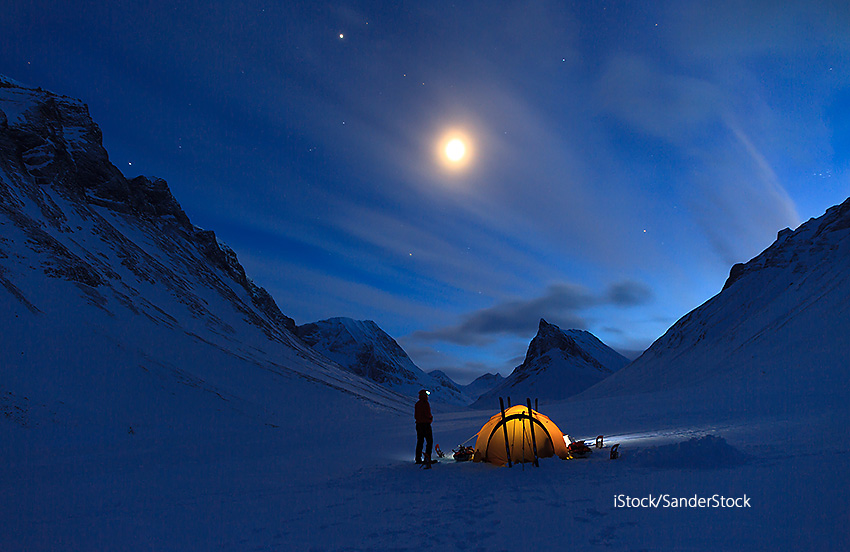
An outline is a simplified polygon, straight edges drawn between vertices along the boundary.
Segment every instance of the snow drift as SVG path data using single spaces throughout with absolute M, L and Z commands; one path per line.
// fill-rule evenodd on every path
M 722 437 L 711 435 L 706 435 L 702 437 L 694 437 L 686 441 L 671 444 L 654 446 L 641 449 L 634 455 L 635 462 L 643 466 L 656 468 L 709 469 L 730 468 L 739 466 L 747 461 L 747 455 L 743 453 L 731 445 Z

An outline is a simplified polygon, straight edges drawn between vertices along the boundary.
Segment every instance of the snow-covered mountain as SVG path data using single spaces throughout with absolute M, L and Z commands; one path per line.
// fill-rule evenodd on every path
M 430 376 L 440 383 L 441 386 L 452 390 L 458 393 L 465 394 L 463 388 L 465 387 L 460 385 L 444 372 L 441 370 L 433 370 L 427 373 Z
M 338 317 L 298 326 L 296 331 L 298 336 L 315 350 L 352 373 L 357 374 L 402 394 L 415 397 L 420 389 L 426 388 L 432 392 L 431 400 L 451 404 L 469 405 L 470 399 L 459 390 L 453 382 L 445 382 L 426 373 L 416 366 L 398 343 L 371 320 L 360 321 L 342 317 Z
M 809 220 L 794 231 L 787 229 L 780 231 L 775 242 L 763 252 L 745 264 L 735 264 L 721 292 L 679 320 L 642 355 L 627 367 L 588 391 L 585 396 L 595 396 L 689 388 L 711 393 L 716 388 L 733 391 L 734 400 L 759 406 L 771 411 L 778 408 L 787 413 L 792 405 L 845 403 L 835 414 L 847 417 L 846 391 L 850 378 L 848 359 L 850 355 L 850 202 L 850 198 L 819 217 Z
M 476 379 L 462 388 L 467 395 L 476 399 L 486 392 L 492 389 L 501 383 L 505 378 L 499 374 L 486 373 Z
M 51 422 L 91 427 L 157 424 L 214 427 L 237 418 L 277 425 L 292 396 L 307 390 L 330 401 L 345 400 L 408 410 L 411 401 L 344 370 L 305 345 L 294 335 L 295 323 L 281 312 L 270 295 L 247 277 L 234 252 L 218 241 L 214 233 L 193 226 L 163 180 L 141 176 L 129 180 L 109 162 L 99 130 L 81 101 L 0 79 L 0 311 L 5 319 L 0 339 L 0 405 L 5 413 L 23 412 L 18 418 L 23 425 Z
M 603 343 L 589 332 L 582 330 L 563 330 L 541 318 L 537 334 L 530 343 L 524 362 L 519 366 L 501 383 L 479 397 L 474 406 L 492 406 L 499 396 L 513 396 L 517 400 L 523 400 L 527 397 L 545 399 L 563 399 L 576 394 L 597 383 L 628 363 L 627 359 Z

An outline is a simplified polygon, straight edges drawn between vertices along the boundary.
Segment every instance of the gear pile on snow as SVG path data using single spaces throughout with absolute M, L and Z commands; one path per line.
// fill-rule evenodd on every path
M 592 453 L 592 449 L 586 445 L 585 441 L 581 440 L 570 443 L 567 449 L 570 458 L 584 458 L 588 457 Z
M 459 445 L 457 449 L 453 449 L 453 457 L 457 462 L 468 461 L 473 458 L 475 451 L 474 447 L 468 446 Z

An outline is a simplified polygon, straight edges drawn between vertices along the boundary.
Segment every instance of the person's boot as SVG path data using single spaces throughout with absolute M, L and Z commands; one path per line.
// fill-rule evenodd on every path
M 424 469 L 431 469 L 431 465 L 432 463 L 431 458 L 429 453 L 428 455 L 426 455 L 423 464 L 424 462 Z
M 417 464 L 418 465 L 423 463 L 421 457 L 417 457 L 415 460 L 415 464 Z

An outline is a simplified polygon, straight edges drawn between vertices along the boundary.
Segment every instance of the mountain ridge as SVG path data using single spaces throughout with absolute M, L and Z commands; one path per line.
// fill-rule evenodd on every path
M 483 394 L 500 384 L 504 379 L 504 377 L 497 373 L 485 373 L 463 387 L 465 393 L 476 400 Z
M 283 314 L 269 293 L 249 279 L 234 252 L 218 240 L 214 232 L 193 226 L 163 180 L 142 176 L 127 178 L 109 161 L 100 130 L 83 102 L 38 89 L 22 88 L 3 78 L 0 88 L 0 290 L 0 301 L 15 322 L 3 334 L 0 344 L 6 351 L 17 351 L 4 362 L 1 393 L 6 397 L 28 397 L 55 411 L 73 410 L 108 426 L 116 420 L 159 420 L 163 428 L 182 416 L 203 424 L 202 413 L 229 411 L 237 418 L 278 425 L 285 406 L 278 399 L 288 389 L 320 388 L 316 394 L 407 412 L 411 400 L 345 371 L 301 342 L 294 334 L 295 321 Z M 180 395 L 196 408 L 190 412 L 167 397 Z
M 498 396 L 518 395 L 551 400 L 563 399 L 580 392 L 603 379 L 628 363 L 627 359 L 603 343 L 586 330 L 561 330 L 557 325 L 551 324 L 540 318 L 538 332 L 529 344 L 524 361 L 503 381 L 479 397 L 473 406 L 489 404 Z
M 432 400 L 461 405 L 465 405 L 472 401 L 454 383 L 425 373 L 413 362 L 401 346 L 372 320 L 361 321 L 343 317 L 332 318 L 298 326 L 296 333 L 303 341 L 325 356 L 333 360 L 347 370 L 414 398 L 422 388 L 432 391 Z
M 741 396 L 756 396 L 773 388 L 792 405 L 811 397 L 812 393 L 833 394 L 844 385 L 848 375 L 841 368 L 850 354 L 850 307 L 850 202 L 850 197 L 840 204 L 829 208 L 823 215 L 803 223 L 796 230 L 782 229 L 773 244 L 748 262 L 734 265 L 722 289 L 714 296 L 678 320 L 637 359 L 626 368 L 581 395 L 587 397 L 689 387 L 707 389 L 719 385 L 731 385 L 741 389 Z

